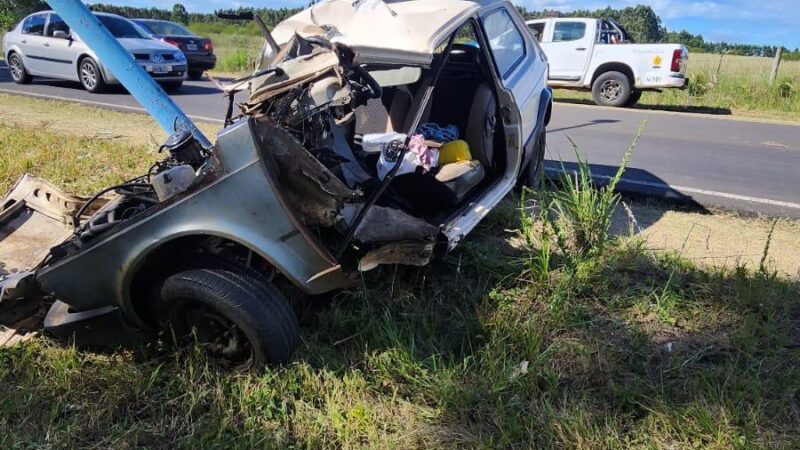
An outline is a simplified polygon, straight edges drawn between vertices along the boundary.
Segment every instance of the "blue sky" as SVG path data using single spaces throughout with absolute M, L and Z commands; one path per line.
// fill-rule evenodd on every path
M 783 45 L 791 49 L 800 48 L 800 0 L 590 0 L 512 0 L 531 9 L 558 9 L 564 11 L 575 9 L 596 9 L 610 5 L 616 8 L 639 4 L 650 5 L 661 17 L 665 25 L 671 30 L 686 29 L 693 33 L 701 33 L 708 40 L 758 44 Z M 242 6 L 247 7 L 292 7 L 308 5 L 308 0 L 182 0 L 183 4 L 191 11 L 208 12 L 218 9 Z M 124 5 L 170 8 L 176 0 L 89 0 L 90 4 L 96 1 Z

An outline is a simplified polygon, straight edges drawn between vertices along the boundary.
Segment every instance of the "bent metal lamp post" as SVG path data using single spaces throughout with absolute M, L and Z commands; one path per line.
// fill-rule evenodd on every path
M 159 124 L 169 135 L 180 129 L 189 130 L 204 148 L 211 148 L 211 143 L 145 70 L 141 68 L 99 20 L 80 0 L 47 0 L 50 5 L 59 15 L 81 38 L 94 52 L 105 67 L 109 69 L 113 74 L 136 100 Z

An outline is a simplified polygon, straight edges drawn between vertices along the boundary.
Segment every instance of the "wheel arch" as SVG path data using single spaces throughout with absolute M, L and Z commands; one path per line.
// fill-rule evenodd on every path
M 608 62 L 598 66 L 593 73 L 590 84 L 591 88 L 599 76 L 605 73 L 613 71 L 620 72 L 626 75 L 630 83 L 631 88 L 633 89 L 635 85 L 635 74 L 632 68 L 627 64 L 619 62 Z
M 176 237 L 152 247 L 142 254 L 130 267 L 123 283 L 123 309 L 131 318 L 135 325 L 147 327 L 151 325 L 153 317 L 149 313 L 150 291 L 154 285 L 168 276 L 188 267 L 202 255 L 213 255 L 218 256 L 222 254 L 205 251 L 209 243 L 223 246 L 234 255 L 238 252 L 248 256 L 247 265 L 251 267 L 269 268 L 280 274 L 278 266 L 247 243 L 230 237 L 211 233 L 193 233 Z M 230 257 L 231 262 L 238 262 L 235 257 Z M 224 259 L 229 255 L 222 255 Z

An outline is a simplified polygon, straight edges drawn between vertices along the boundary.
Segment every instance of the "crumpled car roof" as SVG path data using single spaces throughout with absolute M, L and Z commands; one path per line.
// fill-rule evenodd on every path
M 431 62 L 436 45 L 467 17 L 479 9 L 482 3 L 491 3 L 491 1 L 479 2 L 456 0 L 392 1 L 364 0 L 360 1 L 346 0 L 328 0 L 317 4 L 285 20 L 271 32 L 279 45 L 287 42 L 296 32 L 303 37 L 320 33 L 320 28 L 328 30 L 335 29 L 331 42 L 345 44 L 355 52 L 357 61 L 365 63 L 372 62 L 427 65 Z

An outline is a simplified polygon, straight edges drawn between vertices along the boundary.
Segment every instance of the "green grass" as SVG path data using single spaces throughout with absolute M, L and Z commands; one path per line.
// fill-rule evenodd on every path
M 221 373 L 195 352 L 183 357 L 155 348 L 99 353 L 43 339 L 0 351 L 0 448 L 598 448 L 797 448 L 800 444 L 800 419 L 797 408 L 800 385 L 800 284 L 774 276 L 767 268 L 700 269 L 677 253 L 649 253 L 634 239 L 610 239 L 602 252 L 585 252 L 568 265 L 558 246 L 553 246 L 545 277 L 530 272 L 528 261 L 540 253 L 541 242 L 530 238 L 530 245 L 510 246 L 508 238 L 535 232 L 528 203 L 504 202 L 452 255 L 425 268 L 385 267 L 365 274 L 352 289 L 299 304 L 303 342 L 293 362 L 258 375 Z M 91 189 L 138 172 L 147 148 L 133 147 L 111 153 L 102 140 L 54 135 L 40 130 L 0 127 L 1 181 L 5 187 L 23 170 L 33 170 L 74 188 Z M 85 182 L 83 176 L 100 170 L 106 172 Z
M 751 57 L 730 55 L 697 54 L 691 53 L 688 66 L 689 88 L 685 90 L 668 89 L 660 93 L 645 92 L 639 104 L 647 107 L 727 114 L 734 113 L 792 120 L 800 119 L 800 61 L 782 61 L 776 84 L 769 86 L 768 79 L 772 63 L 772 58 Z M 561 90 L 556 90 L 556 99 L 577 99 L 585 101 L 591 101 L 590 93 Z

